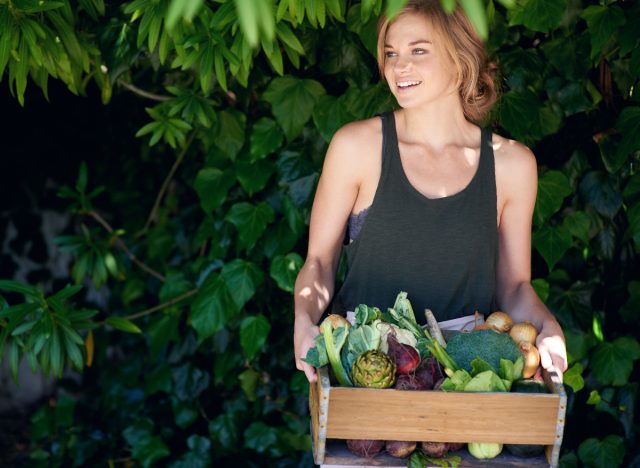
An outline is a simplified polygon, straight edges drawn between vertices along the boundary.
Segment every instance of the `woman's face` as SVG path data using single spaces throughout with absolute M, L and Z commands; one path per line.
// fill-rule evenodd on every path
M 391 91 L 397 99 L 399 105 L 404 108 L 417 107 L 437 100 L 456 92 L 456 82 L 457 76 L 454 64 L 447 54 L 440 36 L 434 29 L 429 19 L 423 15 L 414 13 L 400 15 L 388 28 L 384 46 L 385 59 L 384 74 Z

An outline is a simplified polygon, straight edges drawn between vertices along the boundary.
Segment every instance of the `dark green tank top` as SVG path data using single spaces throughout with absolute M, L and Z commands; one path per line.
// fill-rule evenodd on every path
M 399 291 L 407 291 L 419 323 L 425 324 L 424 309 L 430 308 L 439 322 L 479 312 L 489 313 L 495 310 L 495 282 L 498 238 L 497 231 L 497 203 L 494 160 L 490 129 L 482 129 L 480 158 L 476 172 L 468 185 L 461 191 L 451 196 L 433 199 L 424 196 L 411 185 L 401 163 L 393 112 L 381 115 L 383 136 L 382 171 L 375 195 L 357 238 L 346 246 L 347 270 L 343 285 L 334 298 L 332 311 L 342 315 L 362 304 L 379 307 L 383 310 L 392 306 Z

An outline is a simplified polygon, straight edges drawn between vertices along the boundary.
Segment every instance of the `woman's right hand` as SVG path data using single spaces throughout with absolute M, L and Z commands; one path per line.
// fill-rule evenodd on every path
M 315 368 L 302 360 L 306 356 L 309 349 L 315 346 L 314 338 L 320 333 L 319 327 L 311 323 L 300 323 L 297 319 L 294 328 L 294 350 L 296 365 L 297 369 L 303 371 L 310 383 L 314 383 L 317 379 Z

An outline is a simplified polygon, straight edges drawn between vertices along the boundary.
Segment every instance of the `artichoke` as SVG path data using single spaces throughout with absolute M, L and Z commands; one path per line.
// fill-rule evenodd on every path
M 389 356 L 382 352 L 377 350 L 370 350 L 363 353 L 357 358 L 352 367 L 352 379 L 355 386 L 373 388 L 388 388 L 393 386 L 396 378 L 396 366 Z

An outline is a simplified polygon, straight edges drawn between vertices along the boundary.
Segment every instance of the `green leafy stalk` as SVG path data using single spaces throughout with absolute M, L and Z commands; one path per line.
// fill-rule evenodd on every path
M 324 338 L 328 359 L 336 378 L 341 386 L 353 386 L 348 374 L 342 364 L 340 356 L 340 352 L 347 339 L 349 332 L 348 322 L 344 325 L 337 326 L 335 329 L 332 321 L 329 316 L 320 326 L 320 330 Z

